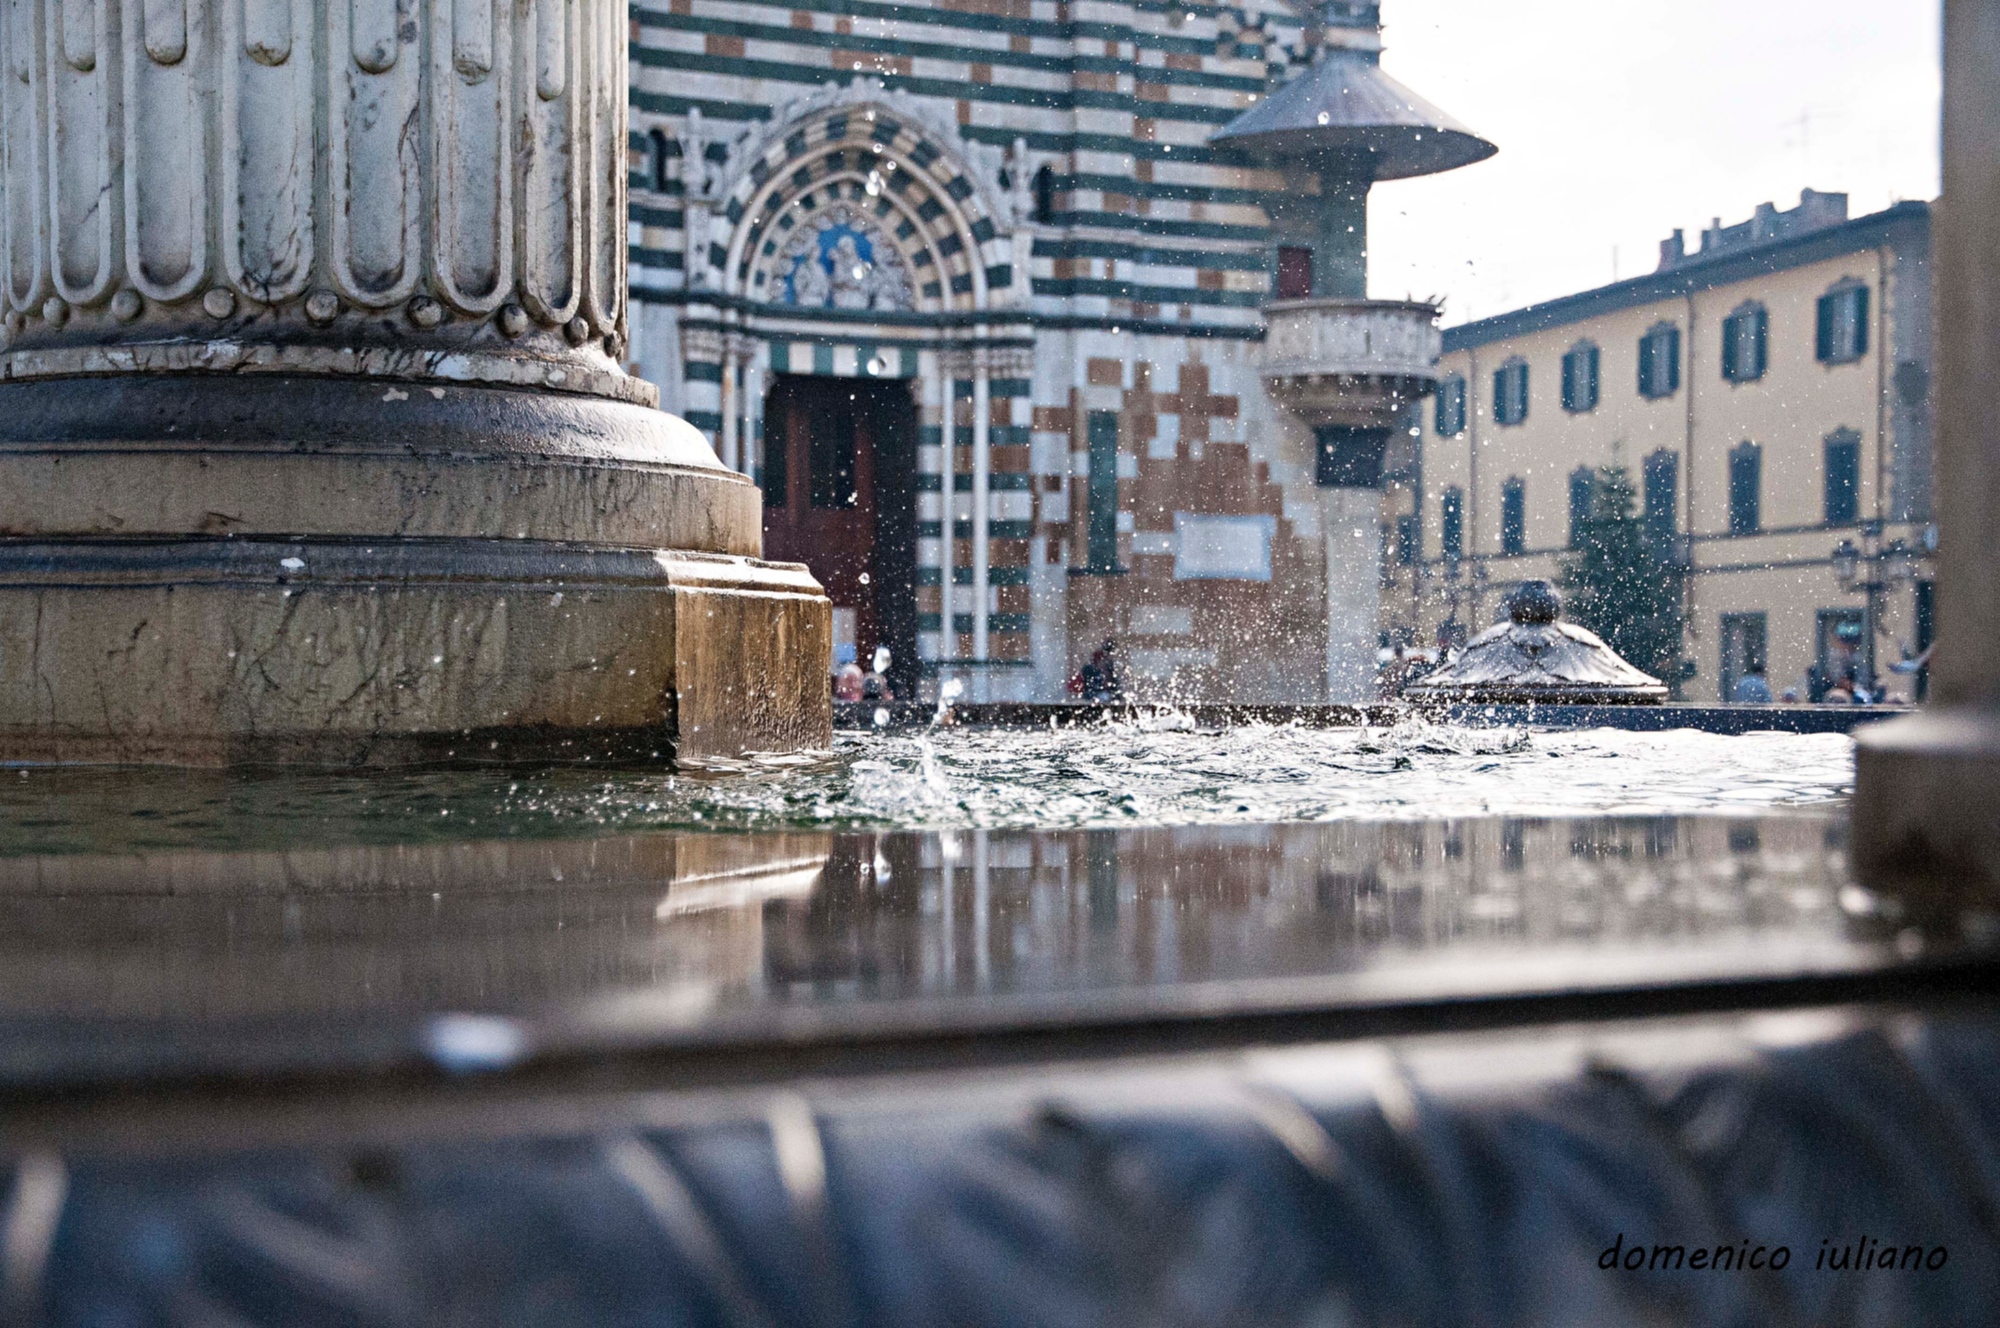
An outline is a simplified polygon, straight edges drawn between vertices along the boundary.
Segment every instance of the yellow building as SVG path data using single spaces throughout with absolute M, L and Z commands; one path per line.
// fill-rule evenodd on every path
M 1844 673 L 1881 679 L 1893 694 L 1910 695 L 1922 676 L 1890 669 L 1930 643 L 1931 326 L 1930 207 L 1912 202 L 1849 221 L 1846 196 L 1807 191 L 1798 207 L 1781 213 L 1767 203 L 1743 224 L 1710 228 L 1692 253 L 1677 230 L 1652 274 L 1446 330 L 1438 396 L 1423 408 L 1420 438 L 1386 492 L 1384 640 L 1425 646 L 1461 638 L 1496 620 L 1506 591 L 1524 578 L 1557 576 L 1596 467 L 1622 463 L 1640 494 L 1646 526 L 1687 570 L 1686 699 L 1730 699 L 1744 673 L 1762 667 L 1774 696 L 1794 687 L 1804 699 Z

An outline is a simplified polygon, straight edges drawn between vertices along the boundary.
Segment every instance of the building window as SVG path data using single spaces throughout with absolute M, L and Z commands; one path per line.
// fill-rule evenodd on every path
M 1033 197 L 1033 220 L 1041 225 L 1053 224 L 1055 217 L 1055 177 L 1051 165 L 1045 163 L 1037 169 L 1032 181 Z
M 1501 493 L 1501 552 L 1507 555 L 1521 555 L 1525 548 L 1525 482 L 1518 477 L 1510 477 L 1503 483 Z
M 1643 528 L 1647 539 L 1657 547 L 1662 546 L 1673 537 L 1677 529 L 1678 455 L 1661 449 L 1646 457 L 1642 465 L 1643 507 Z
M 1850 281 L 1837 286 L 1818 300 L 1816 354 L 1820 362 L 1832 364 L 1853 362 L 1860 359 L 1868 352 L 1869 289 L 1857 281 Z
M 1858 520 L 1860 476 L 1860 434 L 1854 430 L 1844 428 L 1835 431 L 1824 440 L 1824 519 L 1827 525 L 1851 525 Z
M 1590 519 L 1595 477 L 1592 469 L 1587 466 L 1581 466 L 1570 474 L 1568 485 L 1569 528 L 1568 543 L 1573 548 L 1580 544 L 1584 527 Z
M 1118 417 L 1114 411 L 1091 411 L 1087 418 L 1088 473 L 1087 480 L 1087 566 L 1092 573 L 1118 572 L 1117 539 L 1118 485 L 1117 479 L 1118 443 Z
M 1761 447 L 1746 440 L 1730 451 L 1728 459 L 1729 532 L 1734 536 L 1756 533 L 1761 525 Z
M 1599 348 L 1590 342 L 1579 342 L 1562 359 L 1562 406 L 1568 412 L 1581 413 L 1593 410 L 1599 402 Z
M 1441 506 L 1441 544 L 1443 556 L 1447 561 L 1456 562 L 1463 556 L 1464 511 L 1464 494 L 1461 488 L 1452 485 L 1443 492 Z
M 1454 375 L 1442 381 L 1438 387 L 1435 408 L 1435 428 L 1439 436 L 1454 437 L 1464 432 L 1466 417 L 1466 380 L 1461 376 Z
M 1395 522 L 1395 540 L 1394 555 L 1396 563 L 1406 566 L 1416 564 L 1418 556 L 1419 528 L 1417 516 L 1413 513 L 1397 515 Z
M 1740 306 L 1724 320 L 1722 328 L 1722 374 L 1725 380 L 1738 383 L 1755 381 L 1763 378 L 1768 366 L 1767 342 L 1768 311 L 1760 304 L 1749 302 Z
M 670 153 L 668 137 L 662 128 L 653 128 L 648 135 L 649 149 L 649 167 L 647 185 L 655 192 L 667 192 Z
M 1649 330 L 1639 341 L 1638 370 L 1638 385 L 1641 396 L 1650 399 L 1660 399 L 1671 395 L 1678 390 L 1680 379 L 1680 334 L 1678 328 L 1670 324 L 1662 323 Z
M 1280 246 L 1277 251 L 1276 298 L 1281 300 L 1304 299 L 1312 295 L 1312 265 L 1313 251 L 1309 248 L 1297 246 Z
M 1529 404 L 1529 366 L 1525 360 L 1513 359 L 1502 365 L 1494 374 L 1494 416 L 1496 423 L 1505 426 L 1518 425 L 1527 419 Z

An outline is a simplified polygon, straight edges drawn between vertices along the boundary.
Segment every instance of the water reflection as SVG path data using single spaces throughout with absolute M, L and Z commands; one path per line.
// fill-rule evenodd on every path
M 1746 821 L 1717 818 L 1474 819 L 1038 832 L 996 831 L 737 835 L 662 833 L 583 838 L 108 854 L 32 854 L 0 859 L 0 1017 L 211 1021 L 362 1014 L 402 1017 L 447 1010 L 542 1013 L 672 993 L 699 1020 L 788 1007 L 1119 991 L 1225 980 L 1345 975 L 1358 981 L 1432 984 L 1636 980 L 1664 970 L 1760 971 L 1866 962 L 1875 952 L 1844 919 L 1842 823 L 1834 813 L 1794 813 Z

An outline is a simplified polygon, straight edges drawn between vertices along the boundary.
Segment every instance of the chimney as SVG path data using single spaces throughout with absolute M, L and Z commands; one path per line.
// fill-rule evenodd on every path
M 1823 192 L 1808 188 L 1802 191 L 1799 211 L 1803 227 L 1809 229 L 1838 224 L 1847 221 L 1849 198 L 1844 192 Z
M 1678 265 L 1686 257 L 1684 232 L 1683 228 L 1676 228 L 1670 237 L 1660 242 L 1660 258 L 1658 271 L 1666 271 Z

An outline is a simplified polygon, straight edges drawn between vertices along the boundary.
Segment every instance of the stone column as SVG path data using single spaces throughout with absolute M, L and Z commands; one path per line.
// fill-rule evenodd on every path
M 956 452 L 955 382 L 959 375 L 959 352 L 946 351 L 939 354 L 942 401 L 942 466 L 940 504 L 940 631 L 938 658 L 941 664 L 957 656 L 957 637 L 954 626 L 954 594 L 955 541 L 954 537 Z M 940 684 L 946 675 L 940 670 Z
M 979 663 L 975 700 L 989 700 L 988 671 L 990 651 L 989 613 L 990 609 L 990 483 L 991 461 L 990 438 L 990 357 L 983 346 L 973 352 L 971 516 L 973 627 L 973 656 Z
M 1320 489 L 1322 527 L 1326 558 L 1326 701 L 1337 704 L 1361 705 L 1376 701 L 1377 654 L 1381 612 L 1380 533 L 1382 498 L 1379 488 L 1332 487 Z
M 1381 590 L 1380 524 L 1383 459 L 1395 432 L 1404 426 L 1410 407 L 1434 390 L 1440 343 L 1436 307 L 1425 303 L 1332 299 L 1276 302 L 1265 307 L 1268 328 L 1261 371 L 1272 400 L 1311 430 L 1310 455 L 1321 497 L 1327 619 L 1325 700 L 1342 705 L 1374 701 Z
M 724 467 L 738 471 L 739 423 L 741 407 L 738 389 L 742 349 L 741 338 L 735 334 L 726 334 L 723 340 L 720 397 L 719 457 Z
M 2000 379 L 2000 73 L 2000 0 L 1946 0 L 1944 43 L 1943 200 L 1935 218 L 1934 258 L 1939 321 L 1937 475 L 1939 637 L 1933 661 L 1930 707 L 1920 715 L 1865 729 L 1859 737 L 1853 829 L 1856 868 L 1870 884 L 1946 892 L 1954 902 L 2000 902 L 2000 441 L 1991 422 L 1991 385 Z
M 734 468 L 754 481 L 759 472 L 760 455 L 759 451 L 765 394 L 763 369 L 758 346 L 753 342 L 746 342 L 743 376 L 743 419 L 738 461 Z
M 626 11 L 604 0 L 10 0 L 0 33 L 0 730 L 4 759 L 393 761 L 434 757 L 700 757 L 827 743 L 827 602 L 801 567 L 760 563 L 759 495 L 619 364 L 626 341 Z

